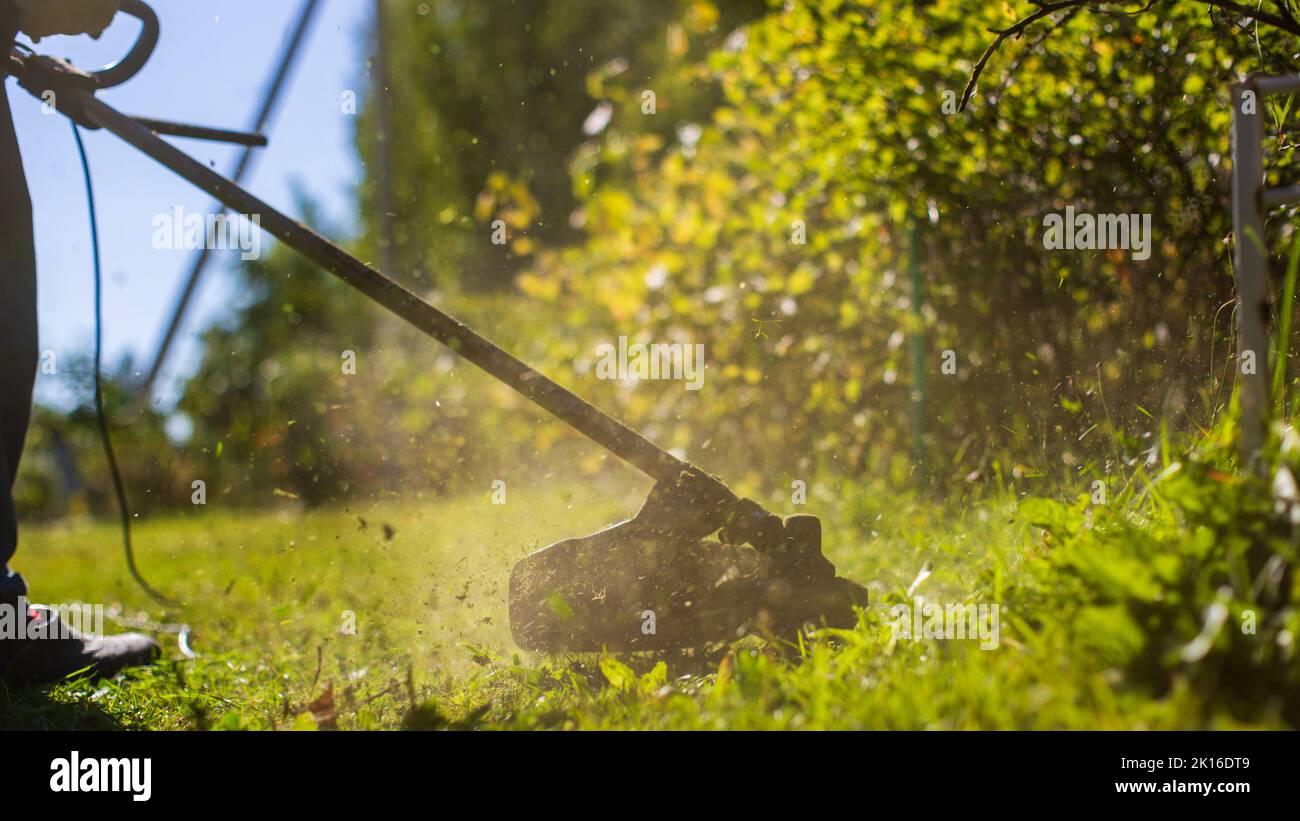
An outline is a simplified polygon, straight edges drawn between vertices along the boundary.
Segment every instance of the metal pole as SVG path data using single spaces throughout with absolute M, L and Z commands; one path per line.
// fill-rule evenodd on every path
M 394 200 L 392 190 L 391 120 L 388 92 L 387 16 L 385 12 L 385 0 L 375 0 L 375 74 L 372 89 L 378 126 L 375 145 L 378 153 L 377 183 L 379 214 L 379 254 L 380 266 L 383 271 L 390 273 L 396 269 L 395 260 Z
M 148 372 L 138 389 L 141 402 L 147 402 L 187 311 L 209 257 L 209 250 L 205 245 L 197 253 L 185 282 L 178 296 Z M 251 131 L 257 133 L 262 132 L 274 109 L 309 25 L 319 5 L 319 0 L 305 0 L 299 17 L 270 82 Z M 231 177 L 237 183 L 242 180 L 251 163 L 253 145 L 243 151 Z
M 1268 341 L 1267 264 L 1263 217 L 1260 206 L 1260 192 L 1263 182 L 1261 113 L 1263 100 L 1253 78 L 1232 87 L 1232 208 L 1234 227 L 1234 259 L 1237 294 L 1238 353 L 1237 372 L 1239 391 L 1241 436 L 1240 442 L 1243 465 L 1253 463 L 1262 445 L 1270 406 L 1268 392 Z
M 921 264 L 921 246 L 919 234 L 919 219 L 914 216 L 908 216 L 908 255 L 911 284 L 911 298 L 913 319 L 915 327 L 910 336 L 910 348 L 912 372 L 913 435 L 918 484 L 925 486 L 928 481 L 928 470 L 924 431 L 927 391 L 923 305 L 924 301 L 924 276 Z

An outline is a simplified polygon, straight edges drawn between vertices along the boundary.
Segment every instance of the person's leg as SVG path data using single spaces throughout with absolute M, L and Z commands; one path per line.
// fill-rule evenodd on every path
M 34 684 L 57 681 L 80 670 L 95 676 L 112 676 L 125 667 L 149 663 L 160 656 L 160 648 L 153 639 L 135 632 L 106 637 L 88 636 L 63 624 L 54 610 L 25 606 L 26 587 L 22 578 L 7 567 L 17 547 L 17 522 L 13 488 L 30 418 L 32 397 L 38 357 L 35 256 L 31 204 L 4 85 L 0 76 L 0 607 L 9 612 L 0 616 L 0 679 L 7 683 Z M 25 624 L 23 633 L 16 630 L 19 620 Z M 0 35 L 0 44 L 11 42 Z
M 38 359 L 35 253 L 30 199 L 4 85 L 0 77 L 0 601 L 13 601 L 26 592 L 22 578 L 9 569 L 8 563 L 17 548 L 17 522 L 13 490 L 30 417 L 32 392 Z

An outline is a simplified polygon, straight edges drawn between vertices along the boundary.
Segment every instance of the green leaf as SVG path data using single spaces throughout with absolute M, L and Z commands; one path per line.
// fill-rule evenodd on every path
M 600 670 L 613 689 L 620 692 L 627 692 L 633 689 L 637 682 L 637 677 L 632 669 L 612 657 L 608 656 L 600 660 Z

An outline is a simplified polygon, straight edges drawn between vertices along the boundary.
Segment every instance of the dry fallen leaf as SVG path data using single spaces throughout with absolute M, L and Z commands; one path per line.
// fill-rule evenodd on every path
M 332 680 L 328 681 L 322 694 L 308 705 L 308 709 L 320 730 L 337 730 L 337 714 L 334 702 L 334 692 Z

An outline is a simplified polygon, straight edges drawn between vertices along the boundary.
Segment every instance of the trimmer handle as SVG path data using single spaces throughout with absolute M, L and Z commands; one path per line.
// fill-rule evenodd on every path
M 158 42 L 160 27 L 156 13 L 142 0 L 121 0 L 119 11 L 136 18 L 143 24 L 141 31 L 130 51 L 119 61 L 102 69 L 89 73 L 95 80 L 96 88 L 103 89 L 119 85 L 132 78 L 141 70 L 152 54 Z

